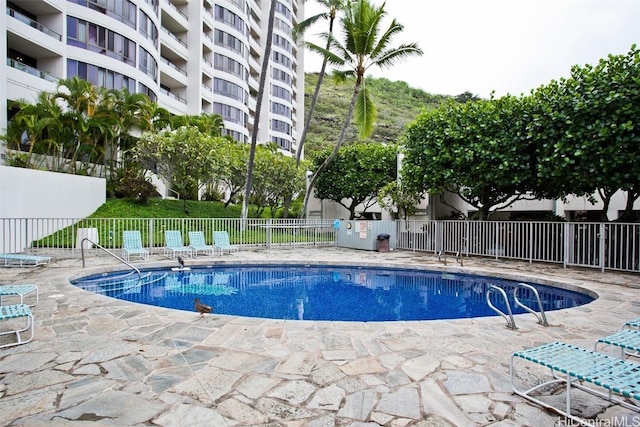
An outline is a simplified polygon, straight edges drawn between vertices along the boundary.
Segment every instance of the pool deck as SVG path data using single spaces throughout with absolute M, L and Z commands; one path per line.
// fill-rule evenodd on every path
M 511 392 L 509 368 L 512 352 L 558 340 L 592 349 L 597 338 L 619 331 L 623 322 L 640 316 L 639 275 L 564 268 L 557 265 L 465 258 L 463 267 L 450 257 L 446 266 L 432 254 L 397 251 L 383 253 L 335 248 L 298 248 L 294 249 L 248 250 L 197 260 L 205 264 L 215 262 L 288 261 L 393 266 L 401 265 L 486 274 L 509 274 L 532 281 L 558 281 L 598 293 L 600 297 L 586 306 L 547 313 L 551 327 L 538 326 L 532 314 L 516 315 L 517 330 L 507 329 L 503 317 L 454 320 L 371 323 L 269 320 L 212 314 L 201 318 L 198 314 L 123 302 L 70 286 L 68 278 L 116 267 L 118 261 L 106 256 L 90 255 L 84 270 L 80 259 L 55 260 L 40 268 L 0 268 L 0 284 L 39 283 L 40 300 L 32 309 L 35 317 L 35 337 L 31 343 L 0 349 L 0 425 L 7 426 L 284 426 L 548 426 L 561 425 L 558 415 L 533 405 Z M 582 393 L 573 393 L 573 406 L 586 418 L 625 419 L 640 422 L 639 414 Z M 531 384 L 547 373 L 531 363 L 517 378 Z M 137 266 L 177 264 L 159 255 L 152 255 L 149 262 Z M 564 399 L 560 391 L 553 399 Z

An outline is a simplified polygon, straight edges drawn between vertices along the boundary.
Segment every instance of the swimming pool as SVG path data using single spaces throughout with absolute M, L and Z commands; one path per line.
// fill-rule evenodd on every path
M 362 321 L 395 321 L 449 319 L 493 316 L 497 314 L 488 307 L 485 294 L 490 285 L 500 286 L 511 298 L 514 289 L 520 282 L 484 276 L 397 268 L 315 265 L 241 265 L 194 267 L 187 271 L 172 271 L 168 269 L 141 270 L 141 281 L 137 274 L 120 272 L 95 275 L 73 280 L 72 284 L 87 290 L 131 302 L 189 311 L 193 311 L 193 302 L 196 297 L 214 308 L 215 313 L 250 317 L 297 320 Z M 574 307 L 591 302 L 594 298 L 583 293 L 537 284 L 531 284 L 537 289 L 545 311 Z M 527 289 L 521 289 L 518 295 L 521 301 L 535 307 L 535 298 Z M 511 299 L 510 303 L 514 314 L 525 312 L 516 307 Z M 491 301 L 500 309 L 505 309 L 504 301 Z

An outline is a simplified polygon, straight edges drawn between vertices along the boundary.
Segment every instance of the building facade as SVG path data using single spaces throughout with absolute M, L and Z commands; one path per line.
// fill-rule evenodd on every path
M 36 101 L 40 91 L 55 92 L 59 80 L 77 77 L 108 89 L 127 89 L 132 93 L 143 92 L 160 106 L 177 115 L 220 114 L 224 120 L 226 134 L 241 142 L 249 142 L 256 118 L 258 86 L 265 47 L 271 0 L 0 0 L 5 12 L 0 20 L 0 33 L 6 37 L 6 42 L 0 43 L 0 51 L 7 59 L 0 67 L 0 133 L 5 130 L 12 113 L 7 102 L 14 100 Z M 274 142 L 285 152 L 295 153 L 297 135 L 304 123 L 304 49 L 295 45 L 291 29 L 304 15 L 304 2 L 300 0 L 277 0 L 271 55 L 259 123 L 258 143 Z

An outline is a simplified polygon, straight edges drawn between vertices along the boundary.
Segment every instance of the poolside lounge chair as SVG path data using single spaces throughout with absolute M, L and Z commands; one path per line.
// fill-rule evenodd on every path
M 640 330 L 636 329 L 623 329 L 623 330 L 608 336 L 600 338 L 597 340 L 594 346 L 594 351 L 598 351 L 598 346 L 601 344 L 611 345 L 619 348 L 621 352 L 620 357 L 623 358 L 626 356 L 640 357 Z
M 28 266 L 33 267 L 43 265 L 49 263 L 52 257 L 43 256 L 39 256 L 24 254 L 8 254 L 4 253 L 0 255 L 0 259 L 3 263 L 5 267 L 24 267 Z
M 4 304 L 3 303 L 2 297 L 20 297 L 20 304 L 24 304 L 24 300 L 26 296 L 30 294 L 35 292 L 35 300 L 31 306 L 35 305 L 39 301 L 39 296 L 38 287 L 33 284 L 22 284 L 18 285 L 0 285 L 0 305 Z
M 3 348 L 27 343 L 33 339 L 34 331 L 34 327 L 33 316 L 29 307 L 24 304 L 12 305 L 0 306 L 0 337 L 7 335 L 15 334 L 16 341 L 7 343 L 4 338 L 0 339 L 0 348 Z M 22 328 L 16 327 L 14 319 L 18 319 L 21 318 L 26 318 L 26 326 Z M 27 339 L 23 339 L 21 333 L 29 330 L 29 335 Z M 11 326 L 5 328 L 5 322 Z
M 640 330 L 640 318 L 636 318 L 626 322 L 625 323 L 622 328 L 623 329 L 636 329 Z
M 189 239 L 189 246 L 193 251 L 194 257 L 197 257 L 199 251 L 205 254 L 209 253 L 213 256 L 215 250 L 214 246 L 206 244 L 204 232 L 200 231 L 193 231 L 188 233 Z
M 571 386 L 611 401 L 626 408 L 636 411 L 640 411 L 640 406 L 636 406 L 640 401 L 640 365 L 623 359 L 613 357 L 561 342 L 554 342 L 520 351 L 514 352 L 511 358 L 510 372 L 512 389 L 517 394 L 539 405 L 552 410 L 584 425 L 589 425 L 586 420 L 571 414 Z M 553 379 L 526 390 L 517 389 L 514 383 L 515 372 L 514 361 L 520 359 L 550 368 Z M 532 395 L 536 392 L 554 383 L 564 383 L 566 387 L 564 408 L 553 406 L 552 401 L 546 402 Z M 623 398 L 632 399 L 632 403 L 627 402 Z
M 240 251 L 238 247 L 230 244 L 229 236 L 227 231 L 213 231 L 214 246 L 220 249 L 222 256 L 225 251 L 230 252 L 235 252 Z
M 165 230 L 165 242 L 164 255 L 171 259 L 174 259 L 178 255 L 182 254 L 191 258 L 192 254 L 192 249 L 186 246 L 184 246 L 181 233 L 177 230 Z
M 124 260 L 129 261 L 131 256 L 135 256 L 139 257 L 143 260 L 148 260 L 149 252 L 142 246 L 142 242 L 141 235 L 140 231 L 123 231 L 123 245 L 122 252 Z

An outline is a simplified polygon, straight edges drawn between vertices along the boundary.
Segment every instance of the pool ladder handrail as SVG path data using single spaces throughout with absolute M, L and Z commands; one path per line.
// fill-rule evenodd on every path
M 438 261 L 442 261 L 446 266 L 447 264 L 446 252 L 444 250 L 436 251 L 436 255 L 438 259 Z M 455 255 L 456 260 L 462 267 L 463 265 L 462 256 L 462 252 L 458 251 Z
M 514 301 L 517 305 L 535 316 L 536 316 L 538 324 L 545 326 L 549 326 L 541 301 L 539 294 L 536 288 L 531 285 L 524 283 L 519 283 L 513 290 Z M 521 302 L 518 297 L 518 290 L 521 288 L 525 288 L 530 290 L 534 295 L 536 299 L 539 310 L 539 313 L 529 307 Z
M 486 301 L 489 307 L 505 319 L 507 323 L 507 328 L 513 329 L 517 329 L 508 298 L 506 292 L 501 288 L 497 286 L 493 285 L 489 285 L 486 294 Z M 502 295 L 504 301 L 508 311 L 508 315 L 499 309 L 491 302 L 490 297 L 492 291 L 496 291 Z
M 85 267 L 84 244 L 85 240 L 97 247 L 126 265 L 132 269 L 137 273 L 138 277 L 138 281 L 139 283 L 142 279 L 140 270 L 125 260 L 115 254 L 106 248 L 86 237 L 82 239 L 80 246 L 81 246 L 82 261 L 82 265 L 84 269 Z
M 513 296 L 515 304 L 535 316 L 538 324 L 545 326 L 549 326 L 539 294 L 536 288 L 531 285 L 524 283 L 519 283 L 513 290 Z M 506 320 L 508 329 L 517 329 L 510 305 L 506 292 L 500 287 L 493 285 L 489 285 L 486 294 L 486 301 L 490 308 L 500 315 Z M 522 303 L 518 297 L 518 292 L 520 288 L 525 288 L 530 290 L 534 294 L 540 311 L 539 313 Z M 506 308 L 507 306 L 508 315 L 493 305 L 490 299 L 490 295 L 492 291 L 497 291 L 502 295 Z

